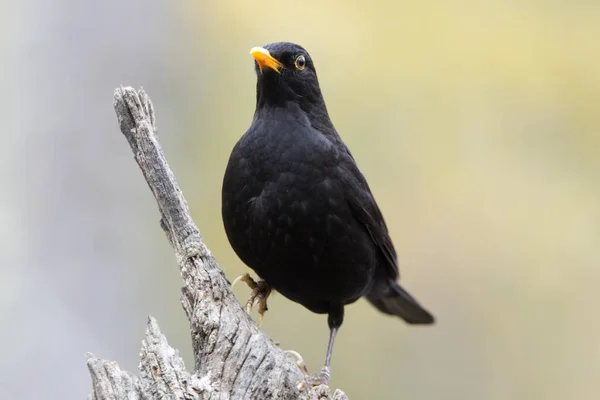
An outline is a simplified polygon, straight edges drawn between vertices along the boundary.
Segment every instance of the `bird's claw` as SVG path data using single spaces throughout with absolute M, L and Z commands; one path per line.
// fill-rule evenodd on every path
M 305 363 L 302 356 L 297 352 L 293 350 L 285 350 L 284 353 L 292 355 L 295 359 L 297 365 L 305 377 L 310 377 Z
M 324 366 L 319 373 L 314 376 L 310 378 L 310 382 L 313 387 L 315 386 L 324 385 L 329 385 L 330 377 L 331 376 L 330 372 L 330 368 L 326 366 Z
M 330 368 L 326 366 L 323 367 L 319 373 L 311 377 L 306 367 L 306 366 L 302 360 L 301 365 L 299 361 L 297 364 L 304 376 L 304 379 L 296 387 L 301 391 L 305 390 L 308 387 L 314 387 L 322 385 L 328 386 L 329 384 L 331 374 L 330 373 Z
M 251 276 L 247 273 L 245 273 L 235 278 L 231 285 L 232 290 L 233 288 L 237 283 L 241 281 L 245 283 L 252 289 L 254 289 L 257 285 L 257 284 Z
M 249 298 L 245 305 L 245 309 L 246 313 L 250 314 L 254 306 L 258 305 L 259 322 L 259 326 L 261 325 L 264 319 L 264 313 L 268 310 L 267 303 L 267 299 L 271 292 L 271 287 L 264 281 L 260 279 L 257 283 L 247 272 L 234 280 L 231 286 L 233 288 L 235 284 L 241 281 L 247 284 L 248 287 L 252 290 Z

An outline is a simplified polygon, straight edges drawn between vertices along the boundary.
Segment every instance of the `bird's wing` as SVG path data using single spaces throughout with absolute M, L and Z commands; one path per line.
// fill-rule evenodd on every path
M 397 280 L 399 275 L 396 256 L 396 252 L 389 234 L 384 218 L 373 196 L 366 180 L 360 171 L 351 154 L 346 148 L 348 159 L 343 162 L 347 173 L 345 181 L 346 183 L 347 202 L 355 218 L 364 226 L 374 242 L 380 250 L 385 261 L 386 275 L 393 280 Z

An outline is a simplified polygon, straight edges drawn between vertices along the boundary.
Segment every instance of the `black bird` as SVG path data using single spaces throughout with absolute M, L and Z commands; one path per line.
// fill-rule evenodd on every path
M 396 253 L 382 214 L 361 171 L 330 120 L 319 85 L 313 61 L 305 49 L 293 43 L 279 42 L 251 49 L 258 78 L 257 85 L 256 108 L 251 125 L 233 148 L 225 173 L 222 191 L 222 217 L 228 238 L 236 254 L 264 280 L 256 283 L 247 274 L 243 278 L 254 290 L 246 306 L 249 310 L 257 299 L 261 316 L 266 309 L 266 300 L 272 288 L 315 313 L 328 314 L 330 335 L 325 365 L 312 384 L 328 383 L 330 374 L 329 368 L 334 339 L 344 317 L 344 306 L 364 296 L 382 313 L 399 316 L 410 324 L 432 324 L 434 317 L 397 283 L 399 276 Z

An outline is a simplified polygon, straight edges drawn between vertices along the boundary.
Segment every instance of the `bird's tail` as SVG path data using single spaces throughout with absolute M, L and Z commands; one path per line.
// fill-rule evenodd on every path
M 388 291 L 385 296 L 370 294 L 367 297 L 368 301 L 376 307 L 380 311 L 386 314 L 399 316 L 410 324 L 432 324 L 435 318 L 426 310 L 406 291 L 397 283 L 394 282 L 390 286 Z

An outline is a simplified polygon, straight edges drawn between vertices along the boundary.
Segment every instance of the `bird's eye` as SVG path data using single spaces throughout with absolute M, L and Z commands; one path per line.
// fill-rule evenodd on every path
M 303 70 L 305 67 L 306 61 L 304 56 L 302 55 L 300 55 L 296 57 L 294 64 L 297 70 Z

